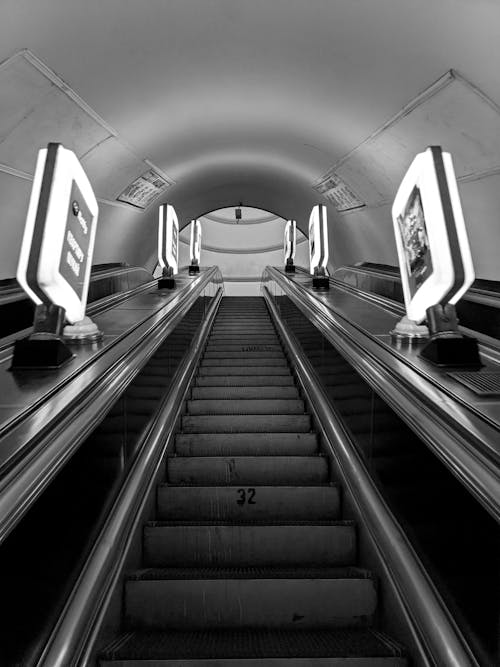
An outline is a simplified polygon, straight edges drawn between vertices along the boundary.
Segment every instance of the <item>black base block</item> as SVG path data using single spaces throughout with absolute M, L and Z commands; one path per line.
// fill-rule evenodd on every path
M 171 289 L 175 288 L 175 279 L 172 277 L 163 277 L 159 279 L 158 284 L 158 288 L 161 289 Z
M 482 365 L 479 355 L 477 340 L 475 338 L 462 336 L 464 337 L 437 338 L 431 339 L 421 351 L 419 355 L 440 367 L 459 368 L 480 368 Z
M 326 276 L 313 276 L 313 289 L 322 290 L 329 290 L 329 278 Z
M 295 273 L 295 265 L 291 264 L 286 264 L 285 267 L 285 272 L 288 273 Z
M 190 265 L 189 268 L 189 275 L 194 275 L 200 272 L 200 267 L 197 265 Z
M 21 369 L 58 369 L 73 357 L 71 350 L 63 341 L 57 338 L 47 339 L 37 339 L 29 337 L 15 341 L 13 358 L 11 368 L 12 370 Z

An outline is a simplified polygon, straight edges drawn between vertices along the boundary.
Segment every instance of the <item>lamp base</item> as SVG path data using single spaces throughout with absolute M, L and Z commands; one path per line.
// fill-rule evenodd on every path
M 477 340 L 475 338 L 463 336 L 456 337 L 439 337 L 431 338 L 425 346 L 420 352 L 420 356 L 434 364 L 440 367 L 453 368 L 467 368 L 478 369 L 483 365 L 480 359 Z
M 28 337 L 15 341 L 11 370 L 24 369 L 58 369 L 70 360 L 73 356 L 72 352 L 66 344 L 57 336 L 44 338 Z
M 313 289 L 321 291 L 324 291 L 329 290 L 329 278 L 326 276 L 313 276 Z
M 194 275 L 200 272 L 200 268 L 199 265 L 190 265 L 188 271 L 189 275 Z
M 285 267 L 285 272 L 288 273 L 295 273 L 295 265 L 293 264 L 286 264 Z
M 171 289 L 175 288 L 176 282 L 175 284 L 175 279 L 172 277 L 163 277 L 159 279 L 158 284 L 158 289 Z

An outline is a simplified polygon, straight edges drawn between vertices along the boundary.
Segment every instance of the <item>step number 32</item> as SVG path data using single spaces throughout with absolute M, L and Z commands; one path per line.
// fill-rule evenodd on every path
M 250 505 L 256 504 L 256 501 L 254 500 L 255 492 L 255 488 L 251 488 L 245 489 L 241 488 L 237 490 L 239 497 L 236 504 L 240 505 L 244 505 L 245 503 Z

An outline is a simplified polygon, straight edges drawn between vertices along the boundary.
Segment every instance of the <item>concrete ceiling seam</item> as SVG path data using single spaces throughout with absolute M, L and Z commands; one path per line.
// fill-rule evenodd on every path
M 127 179 L 137 177 L 149 167 L 162 181 L 164 188 L 174 185 L 174 180 L 147 158 L 141 158 L 136 150 L 108 123 L 70 86 L 45 63 L 28 49 L 21 49 L 0 63 L 0 82 L 15 97 L 2 105 L 2 118 L 3 134 L 0 141 L 0 156 L 11 156 L 11 161 L 2 160 L 0 171 L 31 181 L 33 176 L 14 162 L 20 159 L 11 145 L 24 132 L 28 135 L 36 129 L 35 122 L 41 127 L 46 126 L 46 139 L 30 144 L 29 153 L 22 151 L 23 166 L 34 165 L 38 148 L 42 148 L 50 141 L 58 141 L 75 151 L 91 180 L 101 203 L 114 206 L 123 207 L 125 203 L 101 195 L 99 179 L 95 177 L 87 160 L 110 141 L 117 142 L 122 155 L 126 154 L 131 165 Z M 26 85 L 28 80 L 41 91 L 44 87 L 43 81 L 47 82 L 45 96 L 30 95 Z M 59 132 L 64 122 L 68 122 L 68 117 L 74 116 L 70 132 L 65 130 L 62 137 Z M 123 182 L 112 194 L 117 196 L 127 183 Z M 125 174 L 121 165 L 113 165 L 115 171 Z M 91 129 L 90 122 L 101 129 L 100 134 Z M 64 99 L 75 106 L 62 105 Z M 78 114 L 88 120 L 80 121 Z M 19 99 L 16 107 L 16 92 Z M 35 72 L 40 78 L 37 82 Z
M 335 206 L 339 215 L 349 214 L 362 207 L 353 205 L 350 209 L 342 196 L 336 197 L 337 182 L 344 183 L 369 208 L 391 204 L 399 183 L 414 155 L 430 144 L 438 143 L 451 152 L 459 182 L 482 178 L 497 174 L 500 167 L 500 107 L 482 91 L 455 70 L 450 70 L 418 95 L 362 142 L 334 164 L 313 187 Z

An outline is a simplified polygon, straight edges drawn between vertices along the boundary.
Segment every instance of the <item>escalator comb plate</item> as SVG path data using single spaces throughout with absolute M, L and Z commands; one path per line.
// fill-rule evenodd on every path
M 496 372 L 470 371 L 447 372 L 448 376 L 462 384 L 479 396 L 487 397 L 496 396 L 500 396 L 500 373 Z

